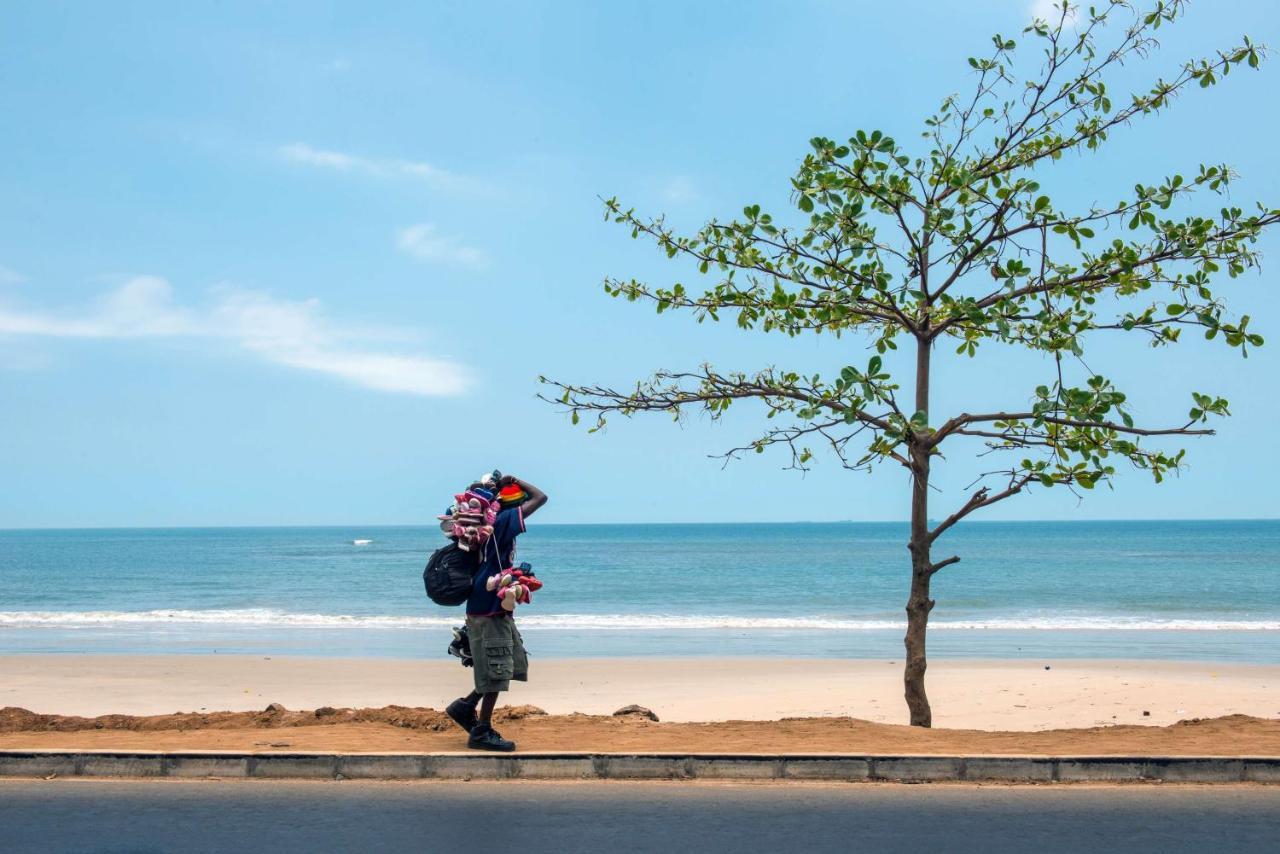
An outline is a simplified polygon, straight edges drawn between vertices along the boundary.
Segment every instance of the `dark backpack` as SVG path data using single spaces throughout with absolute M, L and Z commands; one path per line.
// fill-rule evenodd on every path
M 474 553 L 461 549 L 455 541 L 437 550 L 429 557 L 423 574 L 423 578 L 427 596 L 436 604 L 444 606 L 455 606 L 464 603 L 471 593 L 474 577 L 479 565 L 478 557 Z

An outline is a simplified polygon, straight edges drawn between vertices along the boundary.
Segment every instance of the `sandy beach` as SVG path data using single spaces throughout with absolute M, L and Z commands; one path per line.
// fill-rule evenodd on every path
M 109 714 L 152 715 L 180 712 L 257 711 L 274 702 L 291 709 L 399 706 L 437 708 L 470 689 L 470 672 L 452 661 L 224 656 L 128 656 L 0 655 L 0 707 L 18 707 L 45 714 L 92 716 Z M 664 722 L 774 721 L 786 718 L 853 718 L 881 724 L 905 724 L 900 661 L 754 658 L 610 659 L 535 660 L 530 684 L 516 683 L 503 702 L 534 705 L 553 715 L 607 715 L 625 704 L 637 703 L 653 709 Z M 1165 726 L 1181 720 L 1237 715 L 1280 718 L 1280 666 L 1152 661 L 1002 661 L 938 660 L 930 665 L 929 684 L 936 728 L 995 731 L 1029 731 L 1121 725 Z

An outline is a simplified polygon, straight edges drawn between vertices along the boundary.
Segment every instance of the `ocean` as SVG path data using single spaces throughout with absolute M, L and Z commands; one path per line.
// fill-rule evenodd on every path
M 435 527 L 351 527 L 23 530 L 0 531 L 0 653 L 244 654 L 441 657 L 463 609 L 435 607 L 424 595 L 421 573 L 427 555 L 444 541 Z M 758 655 L 900 659 L 909 572 L 903 523 L 608 525 L 540 525 L 535 517 L 519 543 L 519 559 L 529 561 L 546 586 L 516 615 L 534 657 Z M 936 556 L 963 556 L 935 577 L 929 653 L 935 657 L 1028 658 L 1154 658 L 1278 663 L 1280 654 L 1280 521 L 966 522 L 944 536 Z

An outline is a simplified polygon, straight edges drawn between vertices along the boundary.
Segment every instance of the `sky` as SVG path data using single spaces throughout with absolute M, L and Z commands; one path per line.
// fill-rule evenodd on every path
M 551 495 L 546 522 L 904 520 L 910 488 L 902 469 L 849 473 L 825 458 L 802 476 L 777 452 L 726 465 L 714 455 L 751 439 L 762 420 L 746 408 L 718 424 L 644 417 L 591 436 L 537 397 L 539 376 L 623 385 L 659 369 L 791 367 L 832 373 L 869 357 L 863 339 L 786 339 L 611 300 L 600 287 L 606 275 L 693 286 L 698 275 L 603 219 L 600 198 L 615 195 L 686 230 L 758 202 L 782 221 L 802 222 L 788 197 L 789 180 L 816 134 L 838 139 L 878 128 L 917 148 L 923 120 L 944 96 L 972 85 L 967 57 L 985 52 L 992 32 L 1015 37 L 1043 1 L 590 3 L 3 2 L 0 12 L 0 527 L 47 527 L 424 523 L 445 507 L 452 492 L 494 466 L 530 479 Z M 1189 440 L 1188 469 L 1161 487 L 1130 471 L 1084 500 L 1061 490 L 1040 490 L 993 507 L 973 519 L 1276 518 L 1280 462 L 1266 443 L 1279 419 L 1280 345 L 1240 355 L 1196 340 L 1161 350 L 1114 337 L 1089 348 L 1089 365 L 1119 382 L 1142 419 L 1177 420 L 1195 389 L 1229 397 L 1234 415 L 1213 438 Z M 1274 102 L 1280 63 L 1274 59 L 1207 92 L 1193 91 L 1163 115 L 1117 132 L 1102 153 L 1066 157 L 1043 176 L 1055 199 L 1087 205 L 1205 162 L 1228 162 L 1241 173 L 1232 201 L 1280 203 Z M 1182 60 L 1234 44 L 1241 34 L 1280 44 L 1280 6 L 1261 0 L 1198 2 L 1146 64 L 1124 68 L 1112 91 L 1172 73 Z M 1045 359 L 992 348 L 969 360 L 942 348 L 935 365 L 935 418 L 984 404 L 1022 405 L 1052 371 Z M 1264 271 L 1221 285 L 1231 307 L 1280 344 L 1280 238 L 1262 240 Z M 934 516 L 954 510 L 985 462 L 960 449 L 935 467 Z

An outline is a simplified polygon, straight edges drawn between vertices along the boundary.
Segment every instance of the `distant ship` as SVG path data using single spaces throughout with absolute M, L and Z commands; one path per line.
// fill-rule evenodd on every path
M 354 539 L 352 542 L 353 545 L 359 546 L 363 546 L 372 544 L 373 540 L 371 539 Z

